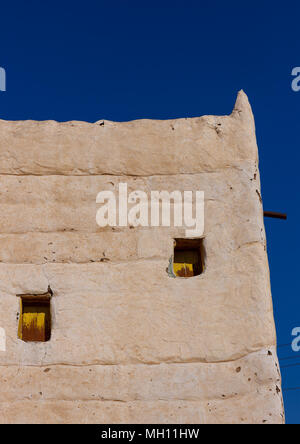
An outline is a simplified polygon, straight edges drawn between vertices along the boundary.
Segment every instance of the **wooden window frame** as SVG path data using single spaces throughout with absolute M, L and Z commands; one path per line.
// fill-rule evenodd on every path
M 20 311 L 18 329 L 18 337 L 25 342 L 46 342 L 50 340 L 51 334 L 51 302 L 52 292 L 48 291 L 47 293 L 41 294 L 23 294 L 17 295 L 20 299 Z M 34 324 L 35 329 L 31 327 L 31 331 L 26 328 L 28 321 Z M 25 316 L 26 316 L 28 312 L 27 321 L 25 323 Z M 29 316 L 31 312 L 33 316 Z
M 204 273 L 205 267 L 205 253 L 203 241 L 203 238 L 194 238 L 190 239 L 180 238 L 176 238 L 174 241 L 173 268 L 173 272 L 176 277 L 186 278 L 199 276 Z M 186 253 L 187 258 L 186 263 L 183 259 Z

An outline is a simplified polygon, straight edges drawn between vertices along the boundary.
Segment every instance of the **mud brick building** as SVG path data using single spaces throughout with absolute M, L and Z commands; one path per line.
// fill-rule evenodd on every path
M 95 123 L 69 122 L 0 121 L 0 422 L 9 423 L 282 423 L 284 419 L 267 255 L 254 120 L 246 95 L 240 91 L 232 115 L 219 117 L 211 116 L 163 121 L 140 120 L 120 123 L 101 121 Z M 188 243 L 181 227 L 99 227 L 96 222 L 96 194 L 102 190 L 116 190 L 121 182 L 126 182 L 129 190 L 201 190 L 205 192 L 205 230 L 197 245 Z

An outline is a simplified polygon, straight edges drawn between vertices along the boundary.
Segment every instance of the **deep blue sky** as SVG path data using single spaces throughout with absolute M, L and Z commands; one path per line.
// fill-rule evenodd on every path
M 266 220 L 273 297 L 278 338 L 278 344 L 290 344 L 292 327 L 300 326 L 299 243 L 297 224 L 300 219 L 298 190 L 299 182 L 299 144 L 300 94 L 291 90 L 291 72 L 293 67 L 300 66 L 299 20 L 300 2 L 244 1 L 139 0 L 91 1 L 1 1 L 0 16 L 0 65 L 7 70 L 7 93 L 0 92 L 0 117 L 4 119 L 71 120 L 95 121 L 102 118 L 119 121 L 141 118 L 153 118 L 162 119 L 198 116 L 205 114 L 229 114 L 233 107 L 237 91 L 242 88 L 248 94 L 256 119 L 264 204 L 266 210 L 288 212 L 289 221 Z M 287 421 L 300 423 L 300 390 L 284 392 Z M 282 368 L 283 387 L 300 387 L 300 367 Z M 297 356 L 289 347 L 279 347 L 279 357 Z M 280 362 L 284 365 L 300 362 L 300 358 Z

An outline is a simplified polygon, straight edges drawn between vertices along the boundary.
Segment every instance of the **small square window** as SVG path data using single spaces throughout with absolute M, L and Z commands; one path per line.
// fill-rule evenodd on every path
M 20 295 L 20 314 L 18 334 L 19 338 L 27 342 L 45 342 L 50 340 L 51 332 L 51 312 L 50 307 L 51 293 L 48 293 L 40 295 Z
M 203 239 L 175 239 L 174 246 L 174 251 L 173 270 L 175 275 L 181 277 L 185 277 L 185 278 L 199 275 L 203 273 L 204 269 L 204 254 Z

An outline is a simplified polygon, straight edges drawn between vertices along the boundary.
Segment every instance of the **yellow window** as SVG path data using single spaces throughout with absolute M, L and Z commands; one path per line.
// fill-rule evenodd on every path
M 193 264 L 185 263 L 185 262 L 183 263 L 174 263 L 173 265 L 173 269 L 176 276 L 185 277 L 194 276 Z
M 19 329 L 18 334 L 20 339 L 24 341 L 43 342 L 50 340 L 51 330 L 50 296 L 48 292 L 44 295 L 22 295 L 20 301 L 21 307 L 20 312 Z
M 24 341 L 40 341 L 45 342 L 46 340 L 45 316 L 45 313 L 31 312 L 23 313 L 22 332 L 22 337 Z
M 204 269 L 204 251 L 202 241 L 202 239 L 176 239 L 174 243 L 174 255 L 173 270 L 175 275 L 181 277 L 190 277 L 198 275 L 202 273 Z

